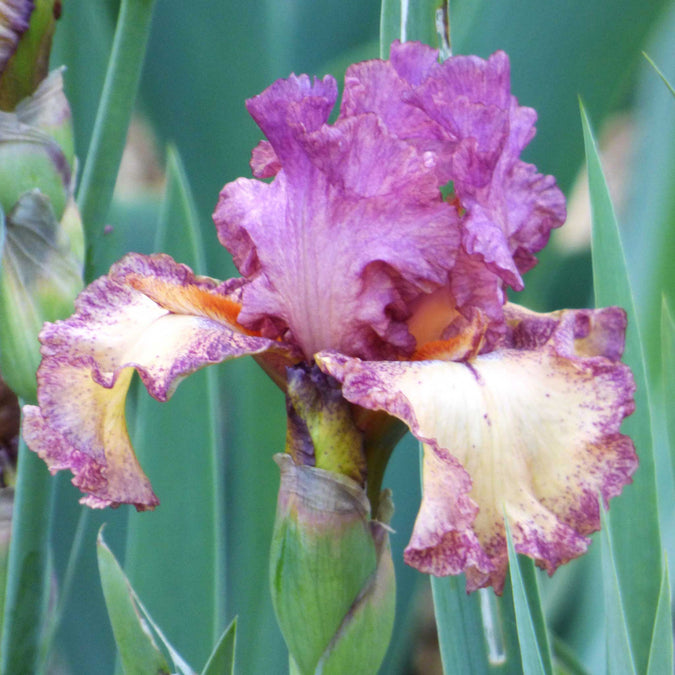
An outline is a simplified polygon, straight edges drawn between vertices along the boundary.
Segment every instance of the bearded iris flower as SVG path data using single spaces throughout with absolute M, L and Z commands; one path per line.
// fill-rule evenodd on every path
M 24 438 L 54 472 L 69 468 L 86 504 L 95 508 L 130 503 L 142 511 L 159 503 L 131 448 L 124 418 L 125 398 L 134 369 L 154 398 L 166 401 L 183 378 L 203 366 L 251 354 L 283 389 L 288 365 L 313 364 L 337 381 L 357 420 L 400 419 L 424 445 L 422 505 L 405 556 L 408 563 L 435 576 L 466 572 L 468 590 L 491 585 L 500 593 L 508 564 L 503 517 L 508 518 L 517 551 L 528 555 L 549 572 L 587 550 L 589 533 L 599 528 L 598 494 L 606 501 L 620 492 L 638 465 L 632 442 L 618 431 L 623 418 L 633 411 L 631 371 L 621 363 L 626 318 L 622 309 L 570 310 L 539 315 L 507 302 L 507 288 L 518 290 L 553 228 L 565 221 L 564 198 L 553 180 L 519 158 L 533 136 L 536 114 L 511 96 L 508 57 L 499 51 L 487 60 L 462 55 L 439 63 L 437 51 L 417 43 L 393 44 L 390 60 L 359 63 L 348 69 L 340 113 L 333 125 L 327 122 L 337 98 L 336 80 L 290 76 L 247 102 L 247 108 L 267 138 L 252 151 L 253 180 L 241 178 L 223 187 L 214 217 L 219 239 L 230 252 L 242 277 L 222 282 L 197 275 L 165 255 L 129 254 L 79 296 L 72 318 L 44 326 L 41 336 L 43 358 L 38 374 L 38 405 L 25 407 Z

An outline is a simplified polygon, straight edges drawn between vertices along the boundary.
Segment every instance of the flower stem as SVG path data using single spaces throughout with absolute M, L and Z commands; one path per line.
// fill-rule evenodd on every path
M 109 209 L 141 73 L 150 27 L 154 0 L 122 0 L 121 4 L 110 58 L 90 146 L 78 194 L 78 204 L 85 229 L 87 243 L 90 248 L 102 233 L 101 227 Z M 89 254 L 85 273 L 88 281 L 92 276 L 91 255 Z
M 51 519 L 51 498 L 53 483 L 44 462 L 20 440 L 16 486 L 8 567 L 0 658 L 0 673 L 35 673 L 39 655 L 48 588 L 48 550 Z

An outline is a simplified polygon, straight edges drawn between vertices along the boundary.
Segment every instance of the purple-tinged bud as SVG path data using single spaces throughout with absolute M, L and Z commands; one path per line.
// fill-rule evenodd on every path
M 56 219 L 60 220 L 66 205 L 72 194 L 72 179 L 75 162 L 70 108 L 63 92 L 61 70 L 55 70 L 42 82 L 33 95 L 23 100 L 12 113 L 0 112 L 0 206 L 7 215 L 23 194 L 37 188 L 50 200 Z
M 36 91 L 16 105 L 14 112 L 0 112 L 0 367 L 9 386 L 20 396 L 29 401 L 35 400 L 35 373 L 40 360 L 38 334 L 44 322 L 63 318 L 72 312 L 74 298 L 81 289 L 84 246 L 82 225 L 73 197 L 74 152 L 70 108 L 63 92 L 61 70 L 56 70 L 40 83 Z
M 287 449 L 297 464 L 310 465 L 347 476 L 363 485 L 365 481 L 366 461 L 363 449 L 363 436 L 353 421 L 353 408 L 343 397 L 338 382 L 315 367 L 301 364 L 287 369 L 287 404 L 288 420 Z
M 0 78 L 4 72 L 8 63 L 16 51 L 21 38 L 30 25 L 30 18 L 34 9 L 34 0 L 0 0 Z
M 50 49 L 56 21 L 61 12 L 61 0 L 0 0 L 0 110 L 12 111 L 20 101 L 32 94 L 48 74 Z

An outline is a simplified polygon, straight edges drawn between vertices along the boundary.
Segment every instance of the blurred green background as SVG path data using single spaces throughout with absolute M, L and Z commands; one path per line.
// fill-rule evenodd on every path
M 95 563 L 95 535 L 101 523 L 107 523 L 106 539 L 121 560 L 129 550 L 127 571 L 145 605 L 176 647 L 197 669 L 204 664 L 218 631 L 238 614 L 238 673 L 284 673 L 288 657 L 273 615 L 267 580 L 267 560 L 279 475 L 271 457 L 284 446 L 285 416 L 283 397 L 251 360 L 222 365 L 185 383 L 170 402 L 161 406 L 140 392 L 137 406 L 151 422 L 138 434 L 139 454 L 163 505 L 156 512 L 137 514 L 127 509 L 89 514 L 72 592 L 56 642 L 56 661 L 69 673 L 113 673 L 115 656 Z M 136 155 L 155 168 L 121 184 L 107 221 L 114 231 L 101 239 L 94 256 L 98 275 L 126 251 L 155 251 L 158 220 L 168 228 L 161 247 L 202 273 L 223 279 L 236 274 L 228 254 L 218 243 L 210 216 L 223 184 L 241 175 L 249 176 L 248 159 L 261 134 L 245 110 L 244 100 L 290 72 L 341 76 L 349 63 L 378 55 L 380 3 L 373 0 L 260 0 L 252 4 L 230 0 L 158 0 L 137 107 Z M 650 377 L 656 388 L 660 374 L 658 339 L 662 292 L 675 306 L 675 191 L 675 101 L 640 53 L 645 49 L 674 82 L 675 78 L 675 13 L 673 4 L 662 0 L 575 0 L 553 3 L 532 0 L 466 1 L 451 4 L 454 52 L 486 55 L 503 48 L 511 57 L 513 94 L 539 113 L 538 133 L 525 154 L 542 172 L 553 173 L 569 197 L 584 159 L 577 98 L 581 95 L 600 138 L 607 141 L 612 175 L 617 175 L 616 200 L 644 338 Z M 67 64 L 66 89 L 73 109 L 78 156 L 86 157 L 118 9 L 115 0 L 65 0 L 56 36 L 52 64 Z M 397 569 L 398 605 L 396 632 L 383 673 L 412 673 L 421 604 L 429 606 L 426 579 L 401 563 L 419 501 L 417 445 L 408 436 L 395 454 L 384 483 L 393 489 L 396 508 L 392 546 Z M 518 301 L 538 310 L 590 305 L 592 299 L 587 202 L 581 196 L 569 227 L 578 236 L 554 237 Z M 591 589 L 597 582 L 597 552 L 559 572 L 543 590 L 554 630 L 580 652 L 591 670 L 602 660 L 603 641 L 588 640 L 600 612 Z M 54 574 L 58 584 L 63 577 L 79 514 L 79 493 L 60 475 L 55 501 Z M 194 207 L 190 214 L 179 213 L 169 194 L 162 209 L 162 176 L 170 143 L 182 160 Z M 672 505 L 672 482 L 662 414 L 657 432 L 657 459 L 664 503 Z M 180 243 L 184 219 L 193 220 L 203 243 L 204 257 Z M 218 389 L 219 405 L 212 417 L 205 402 L 208 386 Z M 215 466 L 199 459 L 206 444 L 214 454 Z

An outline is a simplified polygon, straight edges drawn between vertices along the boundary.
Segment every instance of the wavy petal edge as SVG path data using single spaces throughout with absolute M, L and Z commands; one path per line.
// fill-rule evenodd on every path
M 491 585 L 501 593 L 508 563 L 502 513 L 508 516 L 517 552 L 528 555 L 549 572 L 588 549 L 588 534 L 600 528 L 598 494 L 606 502 L 621 492 L 638 466 L 633 442 L 618 430 L 623 419 L 634 411 L 634 382 L 629 368 L 619 362 L 626 320 L 624 311 L 614 307 L 600 310 L 568 310 L 542 315 L 509 304 L 505 308 L 508 330 L 500 348 L 467 361 L 367 362 L 328 352 L 317 355 L 318 366 L 341 382 L 344 396 L 357 406 L 384 411 L 406 422 L 414 435 L 425 445 L 423 500 L 405 559 L 419 570 L 440 576 L 466 571 L 468 591 Z
M 133 372 L 137 370 L 149 393 L 159 401 L 167 401 L 185 376 L 205 366 L 245 355 L 260 355 L 268 352 L 291 355 L 284 345 L 247 333 L 236 324 L 237 303 L 222 290 L 228 285 L 206 277 L 198 277 L 188 268 L 163 255 L 146 256 L 131 253 L 111 268 L 110 273 L 89 285 L 76 300 L 76 311 L 68 320 L 45 324 L 40 336 L 43 360 L 38 371 L 38 406 L 25 406 L 24 437 L 29 447 L 43 458 L 52 472 L 69 469 L 74 473 L 73 483 L 86 494 L 81 503 L 97 508 L 130 502 L 139 510 L 152 509 L 159 502 L 136 458 L 130 441 L 125 419 L 125 400 Z

